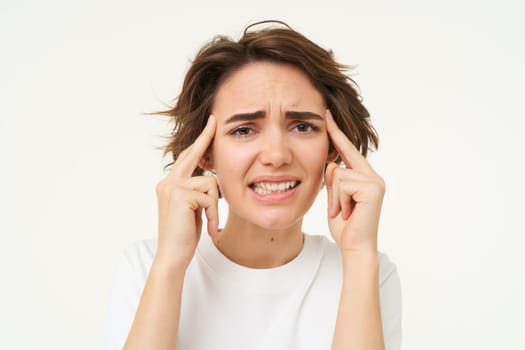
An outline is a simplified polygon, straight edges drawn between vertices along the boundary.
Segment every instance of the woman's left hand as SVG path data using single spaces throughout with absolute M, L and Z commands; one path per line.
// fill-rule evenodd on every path
M 346 167 L 342 168 L 337 163 L 330 163 L 326 168 L 325 179 L 328 195 L 328 217 L 330 232 L 343 253 L 358 252 L 377 253 L 377 233 L 382 202 L 385 190 L 384 180 L 377 174 L 367 161 L 339 128 L 335 122 L 329 110 L 326 111 L 326 122 L 328 133 L 332 143 L 342 159 Z

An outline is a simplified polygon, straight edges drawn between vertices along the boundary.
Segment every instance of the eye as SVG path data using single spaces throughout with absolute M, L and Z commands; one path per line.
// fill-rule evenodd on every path
M 238 136 L 248 136 L 254 132 L 255 131 L 251 128 L 246 126 L 243 126 L 236 128 L 230 132 L 231 135 Z
M 307 133 L 317 131 L 320 129 L 318 127 L 310 123 L 300 123 L 296 125 L 295 124 L 294 130 L 297 130 L 297 132 L 302 133 Z

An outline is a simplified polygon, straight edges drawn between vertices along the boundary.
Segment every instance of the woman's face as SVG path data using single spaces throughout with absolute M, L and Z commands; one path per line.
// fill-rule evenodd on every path
M 326 107 L 321 94 L 313 86 L 304 73 L 292 66 L 265 62 L 259 62 L 246 65 L 235 72 L 220 85 L 211 112 L 217 119 L 217 131 L 212 145 L 211 162 L 216 172 L 222 194 L 229 206 L 229 215 L 267 229 L 286 229 L 299 222 L 312 204 L 320 189 L 328 153 L 329 142 L 325 124 Z

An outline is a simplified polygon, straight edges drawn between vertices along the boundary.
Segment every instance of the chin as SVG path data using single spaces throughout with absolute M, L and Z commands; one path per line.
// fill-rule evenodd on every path
M 302 221 L 303 215 L 284 215 L 281 212 L 280 215 L 275 215 L 279 213 L 260 213 L 260 215 L 251 222 L 261 228 L 266 230 L 273 231 L 277 231 L 286 230 L 291 228 L 299 224 L 300 225 Z

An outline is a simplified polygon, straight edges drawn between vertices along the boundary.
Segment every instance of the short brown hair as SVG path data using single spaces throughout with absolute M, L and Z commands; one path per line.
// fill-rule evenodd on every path
M 249 63 L 264 61 L 293 65 L 305 73 L 324 98 L 327 107 L 331 112 L 337 124 L 350 140 L 361 152 L 365 157 L 371 145 L 377 149 L 378 145 L 377 133 L 370 123 L 369 113 L 362 103 L 356 83 L 346 73 L 350 68 L 335 61 L 331 50 L 325 50 L 283 22 L 277 21 L 261 21 L 248 26 L 241 38 L 237 41 L 225 36 L 217 36 L 200 49 L 186 74 L 181 92 L 177 99 L 174 107 L 158 114 L 169 116 L 174 124 L 169 143 L 164 149 L 164 155 L 171 153 L 174 160 L 166 166 L 172 165 L 182 151 L 191 145 L 202 131 L 211 112 L 215 96 L 221 83 L 234 72 Z M 270 27 L 254 31 L 249 28 L 264 23 L 282 24 L 284 27 Z M 192 175 L 202 175 L 203 169 L 197 167 Z M 336 161 L 341 162 L 340 157 Z

